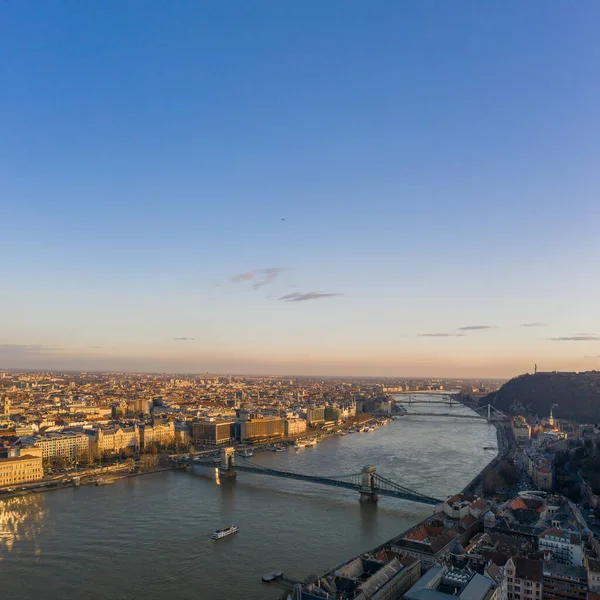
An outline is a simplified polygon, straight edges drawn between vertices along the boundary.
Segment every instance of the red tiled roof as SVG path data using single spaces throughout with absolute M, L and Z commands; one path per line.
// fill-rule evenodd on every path
M 486 499 L 484 498 L 478 498 L 478 499 L 471 503 L 471 508 L 476 509 L 481 509 L 481 510 L 487 507 L 488 503 Z
M 469 514 L 469 515 L 460 520 L 460 525 L 467 529 L 477 522 L 477 519 L 473 516 Z

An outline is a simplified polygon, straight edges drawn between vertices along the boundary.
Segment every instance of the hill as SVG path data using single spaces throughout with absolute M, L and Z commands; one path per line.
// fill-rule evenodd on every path
M 512 379 L 496 391 L 481 399 L 481 405 L 491 404 L 503 412 L 543 417 L 547 417 L 552 409 L 554 417 L 571 420 L 581 423 L 600 423 L 600 371 L 578 372 L 546 372 L 522 375 Z

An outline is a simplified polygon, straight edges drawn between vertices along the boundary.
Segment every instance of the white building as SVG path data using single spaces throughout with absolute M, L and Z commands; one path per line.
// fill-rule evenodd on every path
M 69 460 L 73 460 L 76 458 L 89 451 L 89 438 L 85 433 L 69 432 L 51 432 L 37 438 L 34 446 L 41 448 L 43 460 L 59 457 Z
M 557 529 L 549 529 L 540 534 L 538 543 L 540 551 L 544 552 L 545 559 L 564 564 L 574 566 L 582 566 L 583 558 L 580 535 L 574 532 Z
M 287 419 L 285 422 L 285 436 L 288 437 L 302 434 L 306 432 L 307 428 L 307 422 L 305 419 L 301 419 Z

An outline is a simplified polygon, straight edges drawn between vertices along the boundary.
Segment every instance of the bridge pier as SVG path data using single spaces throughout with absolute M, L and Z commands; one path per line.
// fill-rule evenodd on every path
M 377 503 L 378 497 L 375 490 L 376 488 L 374 482 L 374 475 L 376 471 L 376 467 L 370 465 L 362 467 L 362 478 L 359 501 L 361 503 Z

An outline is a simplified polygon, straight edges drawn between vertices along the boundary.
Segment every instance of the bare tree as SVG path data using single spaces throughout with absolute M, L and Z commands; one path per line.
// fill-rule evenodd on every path
M 145 453 L 140 456 L 139 464 L 141 469 L 150 469 L 156 467 L 157 463 L 157 455 L 148 453 Z

